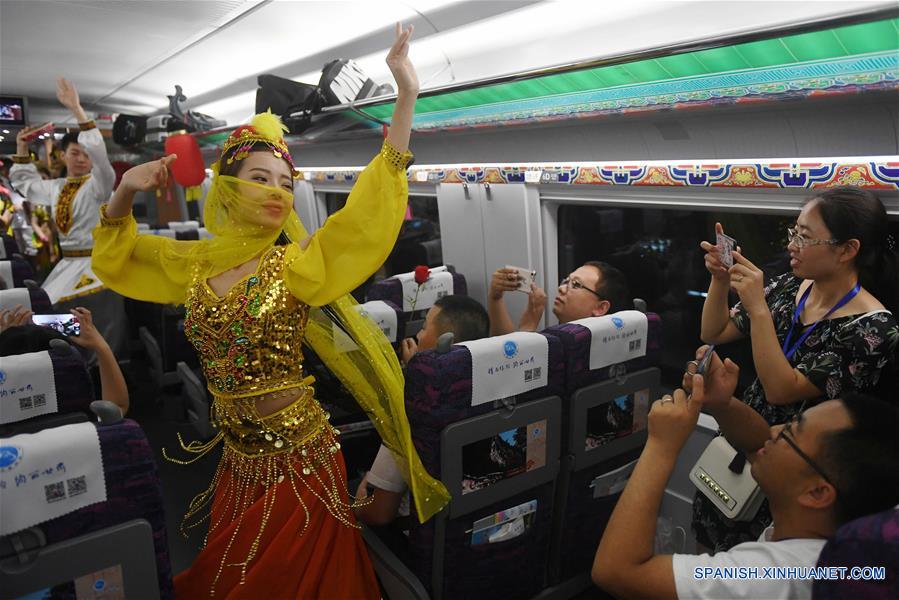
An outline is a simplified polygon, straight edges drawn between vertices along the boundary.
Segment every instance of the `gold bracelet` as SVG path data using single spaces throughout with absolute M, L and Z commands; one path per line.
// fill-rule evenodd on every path
M 398 170 L 406 170 L 414 161 L 414 155 L 409 151 L 401 152 L 392 145 L 389 141 L 385 139 L 380 153 L 384 160 L 389 164 L 393 166 Z
M 79 124 L 79 129 L 82 131 L 87 131 L 92 129 L 96 129 L 96 122 L 92 118 L 87 121 Z

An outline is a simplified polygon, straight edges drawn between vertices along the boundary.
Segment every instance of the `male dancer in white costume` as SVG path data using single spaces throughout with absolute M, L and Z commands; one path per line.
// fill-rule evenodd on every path
M 93 311 L 95 324 L 120 359 L 125 357 L 127 345 L 123 298 L 104 288 L 102 281 L 91 270 L 92 231 L 99 222 L 99 206 L 110 199 L 115 181 L 115 173 L 110 163 L 103 138 L 93 121 L 88 118 L 80 103 L 79 95 L 74 85 L 65 79 L 58 79 L 57 84 L 57 99 L 76 117 L 80 130 L 75 139 L 70 133 L 63 140 L 63 156 L 67 169 L 67 178 L 44 180 L 30 160 L 27 136 L 36 129 L 27 127 L 17 134 L 17 155 L 13 157 L 14 164 L 10 170 L 10 180 L 13 186 L 33 204 L 43 204 L 51 207 L 51 218 L 58 232 L 63 257 L 42 284 L 57 312 L 67 312 L 70 307 L 83 306 Z

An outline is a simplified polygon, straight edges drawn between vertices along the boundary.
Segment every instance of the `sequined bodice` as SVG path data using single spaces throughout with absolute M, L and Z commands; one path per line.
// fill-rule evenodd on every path
M 282 276 L 285 247 L 273 247 L 263 255 L 255 272 L 237 283 L 221 299 L 211 290 L 201 269 L 196 268 L 186 302 L 185 333 L 198 352 L 210 391 L 217 396 L 227 398 L 253 396 L 299 386 L 302 379 L 302 345 L 309 307 L 296 299 L 287 289 Z

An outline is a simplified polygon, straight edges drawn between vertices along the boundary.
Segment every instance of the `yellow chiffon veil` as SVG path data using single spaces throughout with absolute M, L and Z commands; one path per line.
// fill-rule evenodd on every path
M 386 337 L 373 321 L 361 315 L 353 298 L 347 294 L 324 306 L 311 309 L 306 331 L 306 342 L 351 393 L 370 418 L 385 446 L 391 450 L 412 493 L 419 519 L 424 522 L 442 509 L 450 498 L 445 486 L 427 473 L 414 447 L 404 405 L 404 378 L 395 352 Z M 208 278 L 248 261 L 275 243 L 282 231 L 296 244 L 310 237 L 293 209 L 293 195 L 286 190 L 219 174 L 217 162 L 213 167 L 215 175 L 205 201 L 204 212 L 205 226 L 215 237 L 195 242 L 170 244 L 160 259 L 183 265 L 184 258 L 197 265 Z M 231 152 L 227 160 L 241 160 L 260 142 L 267 144 L 276 157 L 283 158 L 293 167 L 283 136 L 286 130 L 278 117 L 269 112 L 254 116 L 250 126 L 236 129 L 225 144 L 222 157 Z M 253 211 L 263 211 L 271 202 L 282 202 L 289 208 L 287 219 L 280 228 L 255 224 L 259 219 L 246 218 Z M 335 344 L 335 335 L 349 335 L 356 347 L 348 352 L 345 340 Z

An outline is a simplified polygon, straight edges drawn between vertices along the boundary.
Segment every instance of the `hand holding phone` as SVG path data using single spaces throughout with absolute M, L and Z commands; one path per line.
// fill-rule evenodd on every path
M 725 268 L 729 268 L 733 266 L 734 262 L 732 254 L 737 248 L 737 241 L 733 238 L 723 233 L 716 233 L 716 244 L 720 257 L 721 262 Z
M 696 373 L 700 375 L 704 375 L 705 370 L 706 370 L 711 359 L 715 348 L 714 344 L 708 345 L 708 347 L 702 359 L 698 362 Z
M 518 286 L 515 291 L 518 291 L 530 294 L 532 284 L 536 283 L 536 271 L 529 269 L 507 265 L 505 266 L 506 270 L 513 270 L 517 273 L 518 279 Z
M 32 319 L 35 324 L 51 329 L 66 336 L 80 336 L 80 323 L 77 317 L 70 314 L 51 314 L 49 315 L 33 315 Z

